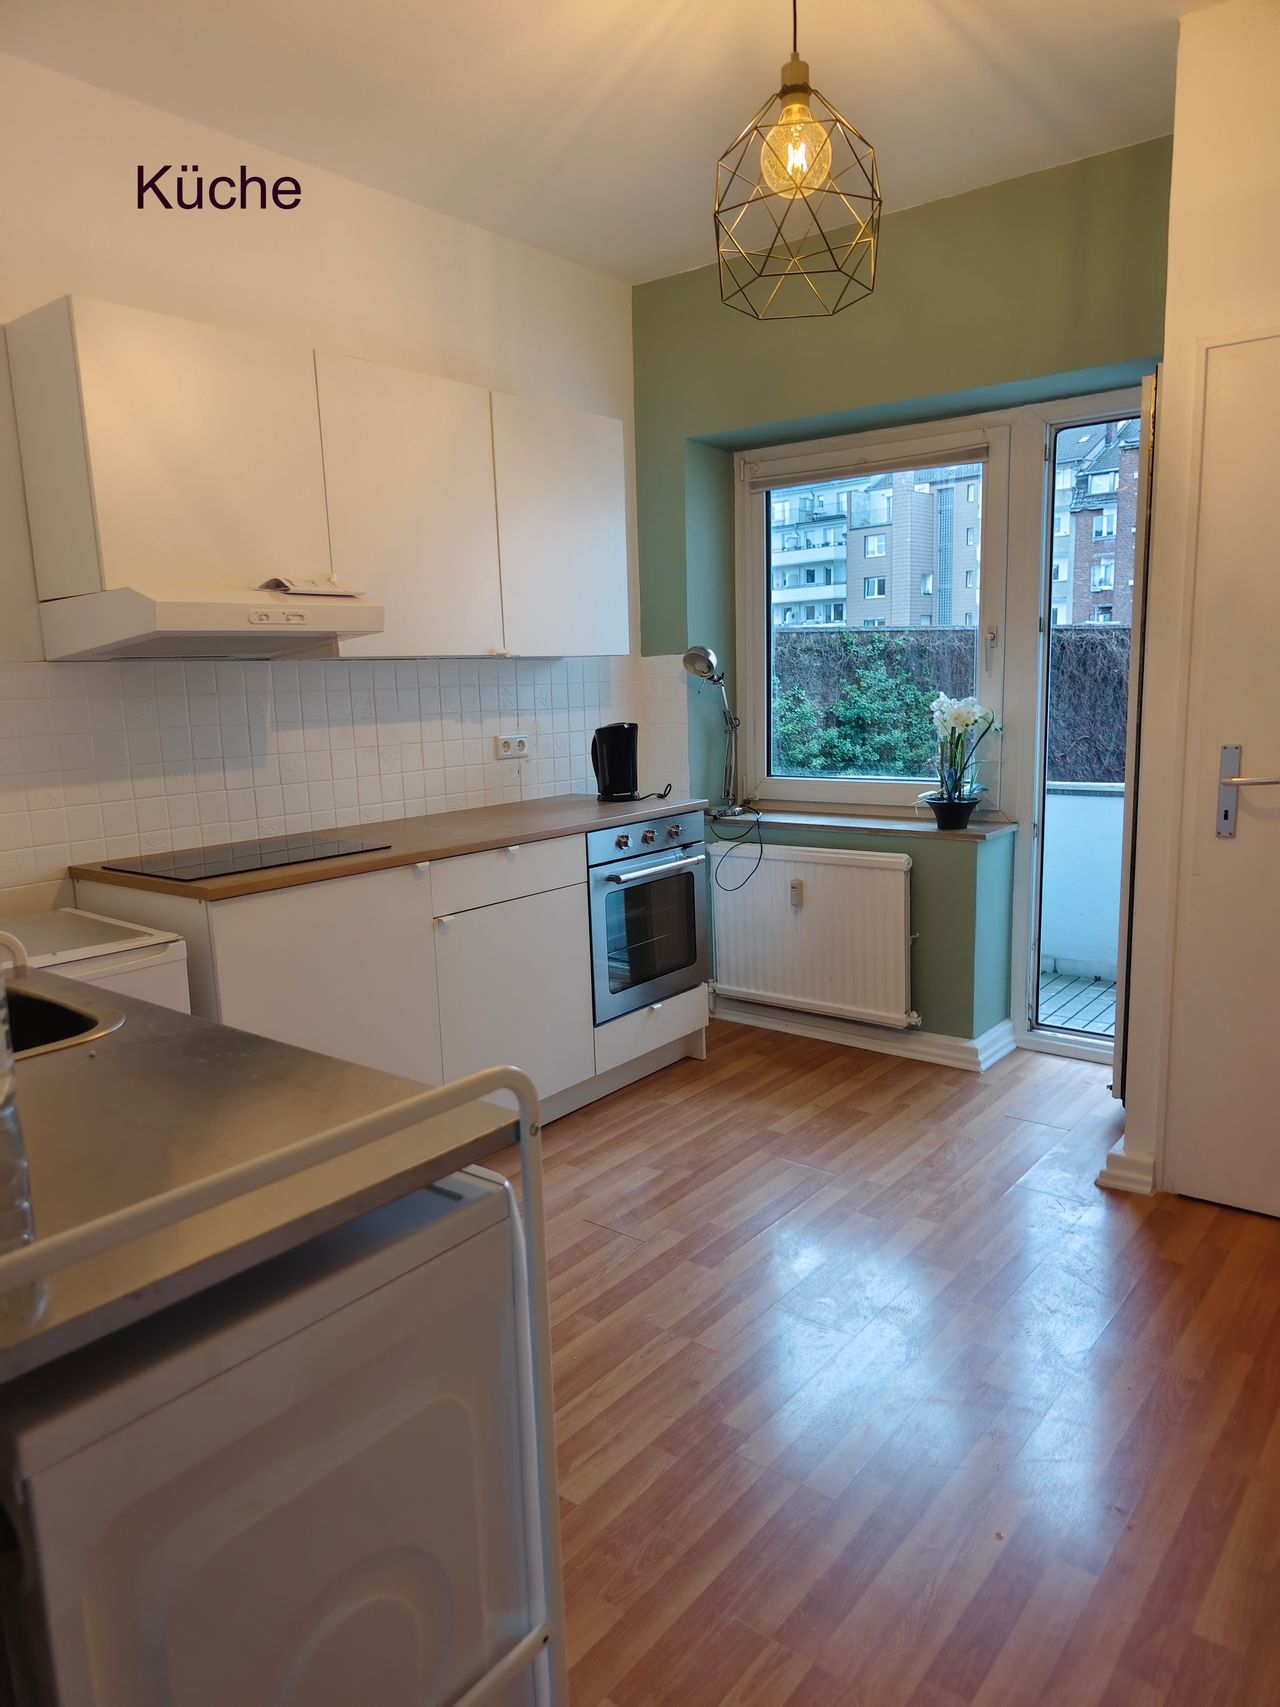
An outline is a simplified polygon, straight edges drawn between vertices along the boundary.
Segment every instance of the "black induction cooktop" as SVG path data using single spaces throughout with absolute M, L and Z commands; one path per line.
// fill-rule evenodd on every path
M 387 849 L 391 846 L 386 841 L 370 841 L 328 832 L 301 832 L 289 835 L 145 855 L 132 859 L 102 862 L 105 869 L 173 880 L 179 882 L 193 882 L 228 875 Z

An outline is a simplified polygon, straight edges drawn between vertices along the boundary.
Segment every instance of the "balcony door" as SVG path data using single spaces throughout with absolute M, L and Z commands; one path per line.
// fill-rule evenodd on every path
M 1085 1053 L 1105 1055 L 1123 1032 L 1129 865 L 1143 590 L 1146 560 L 1150 438 L 1145 394 L 1143 409 L 1053 426 L 1049 436 L 1042 678 L 1044 687 L 1037 824 L 1037 876 L 1030 993 L 1031 1027 Z

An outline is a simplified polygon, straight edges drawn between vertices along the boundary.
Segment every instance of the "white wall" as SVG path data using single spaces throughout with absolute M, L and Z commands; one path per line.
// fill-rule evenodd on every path
M 633 408 L 630 287 L 619 281 L 10 56 L 0 60 L 0 324 L 65 293 L 90 295 L 397 364 L 624 419 L 630 452 Z M 688 789 L 686 698 L 677 660 L 642 659 L 258 666 L 0 664 L 0 911 L 53 904 L 67 861 L 343 822 L 592 788 L 585 748 L 594 724 L 623 716 L 641 720 L 644 786 Z M 11 397 L 0 341 L 0 661 L 41 657 Z M 136 209 L 136 167 L 169 161 L 298 177 L 304 192 L 296 212 L 186 212 Z M 522 770 L 496 764 L 485 751 L 492 732 L 515 718 L 534 727 L 539 755 Z
M 638 659 L 370 661 L 0 664 L 0 915 L 69 902 L 64 872 L 69 863 L 472 807 L 506 800 L 594 790 L 588 755 L 591 732 L 600 723 L 626 718 L 640 722 L 642 787 L 688 792 L 688 750 L 682 663 L 675 657 Z M 526 762 L 498 761 L 492 736 L 513 727 L 534 735 L 535 755 Z
M 1275 0 L 1229 0 L 1182 19 L 1179 50 L 1170 215 L 1169 262 L 1149 594 L 1126 1108 L 1125 1152 L 1157 1167 L 1163 1132 L 1174 965 L 1179 932 L 1178 871 L 1182 834 L 1194 568 L 1188 518 L 1195 479 L 1196 387 L 1200 341 L 1280 325 L 1280 103 L 1276 97 L 1276 69 L 1280 64 L 1280 7 Z

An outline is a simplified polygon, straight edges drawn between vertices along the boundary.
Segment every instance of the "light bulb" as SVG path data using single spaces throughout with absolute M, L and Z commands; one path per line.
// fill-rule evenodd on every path
M 826 183 L 831 171 L 832 151 L 829 133 L 826 127 L 814 119 L 807 100 L 797 98 L 786 102 L 778 121 L 766 134 L 761 151 L 762 172 L 770 190 L 789 199 L 809 195 Z

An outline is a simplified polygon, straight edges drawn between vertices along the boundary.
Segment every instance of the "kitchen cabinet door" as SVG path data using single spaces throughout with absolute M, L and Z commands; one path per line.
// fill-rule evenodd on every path
M 344 656 L 481 656 L 504 648 L 489 402 L 483 389 L 415 372 L 317 351 L 316 366 L 334 577 L 354 584 L 386 608 L 384 632 L 341 642 Z
M 60 299 L 10 324 L 7 331 L 39 594 L 46 600 L 126 586 L 169 597 L 216 590 L 250 591 L 273 575 L 304 580 L 329 577 L 330 559 L 313 357 L 311 350 L 179 318 L 77 297 Z
M 496 393 L 492 397 L 494 450 L 506 647 L 516 655 L 541 656 L 626 654 L 629 649 L 629 584 L 627 554 L 625 450 L 621 421 Z
M 542 1098 L 591 1078 L 595 1070 L 587 895 L 585 883 L 446 916 L 436 921 L 435 933 L 444 1074 L 448 1080 L 499 1064 L 513 1064 L 530 1074 Z
M 209 904 L 209 922 L 219 1018 L 225 1024 L 422 1082 L 440 1083 L 441 1067 L 429 871 L 408 866 L 294 886 Z

